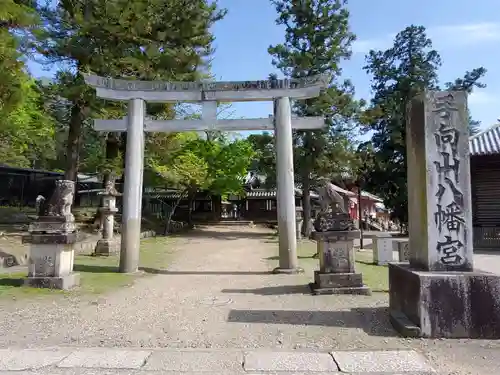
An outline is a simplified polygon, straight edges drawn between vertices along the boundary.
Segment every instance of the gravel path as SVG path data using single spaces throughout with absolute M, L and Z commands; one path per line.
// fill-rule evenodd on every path
M 266 258 L 275 255 L 277 246 L 266 229 L 241 227 L 213 227 L 198 230 L 175 242 L 178 254 L 168 270 L 145 270 L 159 274 L 141 279 L 132 286 L 98 298 L 83 297 L 29 302 L 3 302 L 0 324 L 0 347 L 42 347 L 63 345 L 121 347 L 216 348 L 269 348 L 326 350 L 413 348 L 425 352 L 438 368 L 462 374 L 475 374 L 478 366 L 482 366 L 481 374 L 500 373 L 500 366 L 493 358 L 500 358 L 500 342 L 463 340 L 409 340 L 398 337 L 389 324 L 387 310 L 388 298 L 386 293 L 376 293 L 372 296 L 310 296 L 305 286 L 312 278 L 312 269 L 301 275 L 272 275 L 267 272 L 275 265 Z

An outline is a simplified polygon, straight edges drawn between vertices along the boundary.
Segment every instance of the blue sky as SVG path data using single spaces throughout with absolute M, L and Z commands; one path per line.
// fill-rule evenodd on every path
M 369 77 L 362 69 L 366 52 L 372 48 L 385 48 L 390 46 L 394 35 L 408 25 L 413 24 L 425 26 L 443 60 L 440 76 L 442 83 L 462 76 L 465 71 L 480 66 L 487 68 L 488 73 L 484 81 L 488 86 L 470 96 L 469 103 L 474 119 L 482 121 L 482 128 L 492 125 L 500 115 L 498 108 L 500 104 L 500 22 L 498 18 L 500 11 L 500 0 L 478 0 L 474 2 L 467 0 L 375 0 L 350 0 L 351 26 L 359 40 L 353 45 L 353 57 L 342 64 L 344 77 L 351 79 L 355 85 L 358 97 L 370 99 Z M 267 51 L 268 45 L 282 42 L 284 38 L 283 30 L 275 24 L 276 13 L 269 0 L 219 0 L 220 6 L 227 8 L 229 12 L 225 19 L 214 26 L 214 31 L 216 38 L 213 72 L 218 80 L 249 80 L 266 78 L 274 69 Z M 233 117 L 267 117 L 271 112 L 271 103 L 237 103 L 232 107 Z M 30 63 L 30 69 L 36 76 L 48 76 L 51 74 Z

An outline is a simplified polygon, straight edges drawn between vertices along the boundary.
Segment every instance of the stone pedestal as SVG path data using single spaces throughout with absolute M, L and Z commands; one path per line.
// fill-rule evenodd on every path
M 70 289 L 75 286 L 79 285 L 79 275 L 73 272 L 74 253 L 73 245 L 77 240 L 76 226 L 71 210 L 74 194 L 75 182 L 67 180 L 58 180 L 56 184 L 56 189 L 48 202 L 45 202 L 38 219 L 29 226 L 30 235 L 23 236 L 23 243 L 30 243 L 29 258 L 28 263 L 29 267 L 28 276 L 24 284 L 35 287 L 62 289 Z
M 96 255 L 107 256 L 116 254 L 120 252 L 120 244 L 114 236 L 114 215 L 119 211 L 116 207 L 116 197 L 113 195 L 105 195 L 103 198 L 103 207 L 98 208 L 101 213 L 102 227 L 102 238 L 97 243 L 94 251 Z
M 472 209 L 470 187 L 470 178 L 468 117 L 465 92 L 428 92 L 414 99 L 409 107 L 406 133 L 407 141 L 409 224 L 409 264 L 401 263 L 389 265 L 390 313 L 393 326 L 404 335 L 438 338 L 479 338 L 500 339 L 500 276 L 473 271 Z
M 387 265 L 388 263 L 393 261 L 393 240 L 390 235 L 386 236 L 377 236 L 373 238 L 373 260 L 374 264 L 381 265 Z
M 393 242 L 393 251 L 397 252 L 398 256 L 399 262 L 408 262 L 409 260 L 409 240 L 405 239 L 394 239 Z
M 59 289 L 70 289 L 79 284 L 79 274 L 73 273 L 74 252 L 73 245 L 77 240 L 77 233 L 53 233 L 45 234 L 33 233 L 23 237 L 23 243 L 30 243 L 30 248 L 28 268 L 28 277 L 25 281 L 26 285 L 35 287 Z
M 393 325 L 403 336 L 414 337 L 445 338 L 469 338 L 500 339 L 500 276 L 483 272 L 457 272 L 447 271 L 443 272 L 421 271 L 413 269 L 408 263 L 389 264 L 389 290 L 390 318 Z
M 360 238 L 360 232 L 356 230 L 351 231 L 314 232 L 311 238 L 317 242 L 320 263 L 320 270 L 314 272 L 314 283 L 310 284 L 311 288 L 313 294 L 358 294 L 371 295 L 371 290 L 362 283 L 362 274 L 355 272 L 354 245 L 354 239 Z

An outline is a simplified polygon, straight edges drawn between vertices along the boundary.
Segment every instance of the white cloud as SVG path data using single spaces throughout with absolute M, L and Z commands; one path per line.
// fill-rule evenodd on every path
M 468 45 L 481 43 L 496 42 L 500 41 L 500 23 L 485 22 L 479 23 L 456 25 L 447 25 L 436 27 L 427 28 L 427 33 L 435 45 L 448 47 L 455 46 L 463 47 Z M 369 39 L 356 41 L 353 45 L 353 53 L 366 53 L 371 49 L 383 49 L 387 48 L 391 45 L 396 34 L 388 34 L 379 38 Z
M 468 97 L 468 103 L 474 105 L 495 104 L 496 104 L 500 103 L 500 97 L 492 93 L 487 92 L 487 91 L 482 90 L 480 91 L 475 91 L 471 94 Z

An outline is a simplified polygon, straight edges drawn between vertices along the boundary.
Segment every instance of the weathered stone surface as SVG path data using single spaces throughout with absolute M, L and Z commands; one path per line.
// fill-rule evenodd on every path
M 337 236 L 335 231 L 328 232 L 315 232 L 312 237 L 317 241 L 317 245 L 320 262 L 320 272 L 325 273 L 350 273 L 354 272 L 354 243 L 353 239 L 357 234 L 359 237 L 359 231 L 352 231 L 353 235 L 348 235 L 350 231 L 341 231 Z
M 375 264 L 380 265 L 387 265 L 388 263 L 393 261 L 393 239 L 390 237 L 374 237 L 373 240 L 373 260 Z
M 25 279 L 24 283 L 28 286 L 42 288 L 68 290 L 80 285 L 80 274 L 76 273 L 72 273 L 67 275 L 58 277 L 29 277 Z
M 49 201 L 44 202 L 41 218 L 42 217 L 64 218 L 64 221 L 74 221 L 74 218 L 71 212 L 71 208 L 73 201 L 75 189 L 75 182 L 70 180 L 59 180 L 55 182 L 55 189 Z
M 314 278 L 314 283 L 310 284 L 312 294 L 363 294 L 367 295 L 371 294 L 371 290 L 362 284 L 362 274 L 355 274 L 354 243 L 354 239 L 360 237 L 360 233 L 357 229 L 352 231 L 340 231 L 314 232 L 311 238 L 316 239 L 319 257 L 320 271 L 315 271 Z
M 22 236 L 22 243 L 43 244 L 72 244 L 78 241 L 78 237 L 77 233 L 30 233 L 32 234 Z
M 177 351 L 168 351 L 154 352 L 148 359 L 143 369 L 147 371 L 172 371 L 177 373 L 195 371 L 212 371 L 220 373 L 226 371 L 233 373 L 241 369 L 243 361 L 243 353 L 239 351 L 200 351 L 181 350 Z
M 27 349 L 23 350 L 13 349 L 0 349 L 0 371 L 18 371 L 34 369 L 38 369 L 44 367 L 53 365 L 64 359 L 69 353 L 68 351 L 54 350 L 45 350 Z
M 80 367 L 87 368 L 118 369 L 140 369 L 144 364 L 147 358 L 151 355 L 151 351 L 112 349 L 103 348 L 99 349 L 83 349 L 73 352 L 69 356 L 59 363 L 57 367 L 64 368 Z
M 481 338 L 500 339 L 500 276 L 484 272 L 437 272 L 415 271 L 406 263 L 389 264 L 390 307 L 393 323 L 395 328 L 406 334 L 428 337 L 463 338 Z M 406 323 L 402 322 L 401 316 L 419 328 L 420 332 L 416 332 Z
M 410 250 L 410 263 L 414 268 L 432 271 L 469 271 L 473 269 L 472 211 L 470 185 L 469 135 L 466 92 L 440 92 L 430 91 L 414 99 L 409 107 L 407 125 L 408 197 Z
M 322 240 L 327 241 L 325 240 L 334 241 L 341 241 L 359 239 L 360 237 L 360 230 L 347 230 L 345 231 L 338 231 L 316 232 L 311 233 L 311 239 L 318 241 Z
M 331 353 L 341 372 L 354 373 L 392 373 L 396 374 L 408 372 L 414 373 L 419 372 L 426 372 L 433 373 L 434 369 L 430 366 L 425 358 L 415 351 L 336 351 Z
M 326 353 L 304 352 L 265 352 L 256 351 L 245 353 L 244 366 L 245 371 L 250 372 L 254 371 L 259 372 L 287 371 L 292 372 L 336 372 L 338 368 L 330 354 Z
M 48 220 L 40 220 L 30 223 L 29 232 L 34 233 L 71 233 L 76 231 L 76 225 L 74 221 L 63 222 L 55 220 L 50 221 Z
M 399 262 L 408 262 L 409 260 L 409 240 L 401 240 L 399 241 L 398 242 L 398 250 L 397 248 L 399 258 Z
M 219 82 L 187 82 L 135 81 L 103 77 L 92 75 L 85 75 L 85 82 L 92 87 L 123 91 L 168 91 L 172 92 L 193 91 L 236 91 L 285 89 L 290 90 L 305 88 L 317 85 L 324 86 L 329 80 L 328 75 L 320 75 L 297 79 L 269 79 L 257 81 L 241 81 Z
M 62 277 L 70 274 L 73 270 L 74 252 L 72 245 L 54 244 L 31 244 L 30 249 L 30 253 L 28 269 L 28 277 Z
M 341 287 L 319 287 L 314 283 L 310 283 L 309 286 L 313 295 L 340 295 L 344 294 L 365 295 L 371 295 L 371 290 L 369 287 L 362 285 L 363 286 Z
M 318 241 L 317 244 L 320 260 L 320 272 L 325 273 L 345 273 L 354 272 L 354 259 L 353 240 L 348 241 Z
M 319 213 L 316 218 L 313 225 L 317 232 L 340 231 L 354 230 L 355 228 L 354 222 L 353 222 L 348 213 L 325 212 L 327 213 Z
M 112 240 L 105 239 L 101 239 L 97 242 L 94 253 L 97 255 L 106 256 L 118 254 L 120 251 L 120 242 L 116 239 L 110 239 Z
M 363 286 L 362 277 L 362 273 L 323 273 L 319 271 L 314 271 L 314 281 L 316 286 L 320 288 L 327 288 L 350 287 L 359 287 Z

